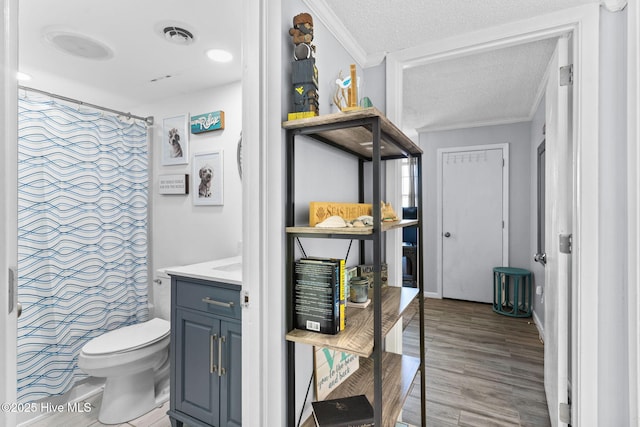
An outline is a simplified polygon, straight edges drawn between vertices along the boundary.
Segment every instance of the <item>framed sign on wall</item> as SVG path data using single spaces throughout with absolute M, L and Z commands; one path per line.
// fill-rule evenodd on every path
M 356 371 L 359 367 L 359 356 L 341 351 L 322 347 L 314 347 L 314 362 L 316 389 L 316 400 L 323 400 L 329 393 Z
M 158 179 L 159 194 L 166 195 L 184 195 L 189 194 L 189 174 L 168 174 L 166 175 L 160 175 Z

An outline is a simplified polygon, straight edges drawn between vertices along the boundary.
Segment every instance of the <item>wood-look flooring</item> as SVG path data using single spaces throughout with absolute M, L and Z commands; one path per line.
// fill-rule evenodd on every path
M 550 426 L 543 381 L 543 345 L 532 319 L 512 318 L 494 313 L 490 304 L 484 304 L 453 300 L 425 299 L 426 394 L 427 426 L 432 427 L 467 426 L 479 427 L 490 426 L 520 426 L 541 427 Z M 419 357 L 419 316 L 406 316 L 403 340 L 403 353 Z M 403 421 L 420 427 L 420 379 L 418 374 L 413 388 L 403 407 Z
M 490 305 L 452 300 L 425 299 L 427 414 L 426 426 L 432 427 L 468 426 L 472 427 L 505 426 L 550 427 L 543 382 L 543 346 L 539 339 L 537 329 L 532 320 L 511 318 L 494 313 Z M 34 427 L 93 427 L 104 426 L 96 420 L 102 395 L 89 398 L 93 410 L 83 414 L 62 413 L 46 418 L 30 425 Z M 404 353 L 419 357 L 419 319 L 416 300 L 404 318 L 405 332 L 403 336 Z M 418 375 L 403 408 L 402 420 L 411 425 L 420 426 L 420 379 Z M 121 427 L 168 427 L 167 404 Z

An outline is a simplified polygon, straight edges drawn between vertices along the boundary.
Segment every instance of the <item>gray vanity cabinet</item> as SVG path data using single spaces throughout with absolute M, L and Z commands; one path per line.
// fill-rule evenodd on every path
M 177 276 L 172 276 L 171 331 L 170 355 L 171 359 L 171 390 L 169 415 L 173 427 L 179 427 L 185 423 L 190 426 L 241 427 L 241 326 L 240 287 L 236 285 Z

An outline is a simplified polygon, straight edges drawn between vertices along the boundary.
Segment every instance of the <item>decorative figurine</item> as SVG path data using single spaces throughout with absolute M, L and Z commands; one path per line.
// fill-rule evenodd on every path
M 315 64 L 315 46 L 311 43 L 313 40 L 313 20 L 310 14 L 306 13 L 297 14 L 293 19 L 293 27 L 288 30 L 294 44 L 294 60 L 292 64 L 293 106 L 293 112 L 289 114 L 289 120 L 293 119 L 317 116 L 319 113 L 318 90 L 318 71 Z
M 336 78 L 336 90 L 333 99 L 334 104 L 342 111 L 347 111 L 359 109 L 358 102 L 358 81 L 355 64 L 350 64 L 350 72 L 349 76 L 343 79 L 342 75 L 341 71 L 337 80 Z
M 386 203 L 382 201 L 381 202 L 381 217 L 382 221 L 395 221 L 399 220 L 399 219 L 394 210 L 391 204 L 392 203 Z

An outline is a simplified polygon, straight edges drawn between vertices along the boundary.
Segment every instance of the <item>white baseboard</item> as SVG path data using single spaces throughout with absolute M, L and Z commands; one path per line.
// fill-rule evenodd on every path
M 544 327 L 542 324 L 535 311 L 533 311 L 533 315 L 532 316 L 535 324 L 539 332 L 539 335 L 542 342 L 544 342 Z
M 442 299 L 442 296 L 437 292 L 429 292 L 425 291 L 424 293 L 424 297 L 427 298 Z
M 63 405 L 66 409 L 68 404 L 72 404 L 86 400 L 103 391 L 105 381 L 104 378 L 88 377 L 77 384 L 70 390 L 63 395 L 53 396 L 36 401 L 35 404 L 38 409 L 44 407 L 48 404 L 55 406 Z M 39 422 L 48 417 L 55 415 L 55 412 L 43 411 L 38 411 L 27 413 L 22 413 L 22 416 L 17 419 L 17 427 L 26 427 L 37 422 Z

